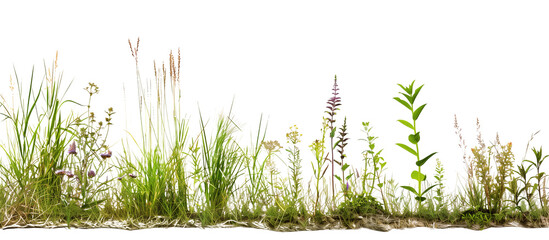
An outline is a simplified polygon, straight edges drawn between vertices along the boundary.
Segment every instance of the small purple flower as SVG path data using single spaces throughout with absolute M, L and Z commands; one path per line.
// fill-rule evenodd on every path
M 346 186 L 346 192 L 349 191 L 349 184 L 347 181 Z
M 92 170 L 91 169 L 88 173 L 88 177 L 91 178 L 95 177 L 96 175 L 96 173 Z
M 132 178 L 136 178 L 137 176 L 134 174 L 132 173 L 127 175 Z
M 74 174 L 73 173 L 69 171 L 65 171 L 66 176 L 70 178 L 73 178 L 74 176 Z
M 117 180 L 119 180 L 119 181 L 123 179 L 123 175 L 122 177 L 118 177 Z
M 110 158 L 112 155 L 112 151 L 108 150 L 108 152 L 104 153 L 103 153 L 100 155 L 102 159 Z
M 76 155 L 76 144 L 74 140 L 73 142 L 69 147 L 68 153 L 69 155 L 72 154 Z
M 56 170 L 55 173 L 55 175 L 59 175 L 63 176 L 67 173 L 66 172 L 65 170 Z

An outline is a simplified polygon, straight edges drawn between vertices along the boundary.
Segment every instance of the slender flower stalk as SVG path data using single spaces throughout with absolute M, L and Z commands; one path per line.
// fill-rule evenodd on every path
M 327 102 L 327 111 L 325 111 L 329 116 L 327 119 L 329 123 L 330 134 L 330 138 L 331 160 L 330 158 L 332 175 L 331 181 L 332 193 L 332 201 L 335 208 L 335 191 L 334 174 L 335 176 L 334 168 L 334 164 L 335 160 L 334 155 L 334 139 L 337 128 L 333 125 L 336 121 L 335 119 L 336 111 L 340 109 L 338 108 L 341 104 L 341 98 L 337 95 L 339 95 L 338 90 L 339 90 L 337 82 L 337 76 L 334 77 L 334 84 L 332 90 L 333 91 L 332 96 Z
M 346 118 L 345 116 L 343 125 L 340 129 L 339 135 L 337 143 L 338 150 L 337 150 L 340 155 L 340 162 L 338 163 L 341 167 L 342 174 L 341 179 L 337 176 L 336 177 L 340 181 L 342 186 L 345 186 L 344 182 L 348 182 L 348 180 L 352 177 L 353 173 L 349 174 L 351 175 L 345 176 L 345 171 L 350 165 L 344 163 L 344 159 L 346 158 L 346 154 L 344 153 L 344 149 L 345 147 L 348 143 L 349 138 L 346 137 L 348 133 L 347 134 L 347 129 Z

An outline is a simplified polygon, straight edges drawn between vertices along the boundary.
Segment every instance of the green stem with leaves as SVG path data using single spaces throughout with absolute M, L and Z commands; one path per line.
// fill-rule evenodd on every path
M 405 92 L 398 92 L 405 97 L 406 101 L 398 97 L 393 98 L 411 111 L 413 124 L 405 120 L 397 120 L 405 126 L 411 129 L 414 132 L 408 136 L 408 139 L 411 144 L 415 145 L 415 150 L 405 144 L 399 143 L 396 144 L 416 157 L 416 165 L 419 170 L 411 172 L 411 178 L 418 182 L 417 190 L 409 186 L 401 186 L 405 189 L 416 195 L 415 199 L 418 201 L 418 206 L 421 206 L 421 202 L 425 200 L 424 194 L 436 185 L 429 186 L 422 192 L 422 182 L 426 180 L 426 176 L 421 172 L 421 168 L 436 152 L 431 154 L 421 160 L 420 157 L 419 149 L 420 133 L 416 127 L 416 121 L 426 105 L 425 103 L 416 109 L 414 107 L 414 102 L 423 86 L 423 85 L 414 90 L 413 85 L 415 81 L 413 81 L 408 87 L 398 84 Z

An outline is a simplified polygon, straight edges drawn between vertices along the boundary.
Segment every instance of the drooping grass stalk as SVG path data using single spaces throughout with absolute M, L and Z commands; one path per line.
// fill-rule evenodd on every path
M 411 112 L 413 122 L 411 123 L 405 120 L 397 120 L 405 126 L 413 130 L 413 133 L 408 136 L 408 139 L 411 144 L 415 145 L 415 150 L 405 144 L 397 143 L 398 147 L 399 146 L 416 157 L 416 164 L 419 169 L 413 171 L 410 177 L 418 182 L 417 190 L 409 186 L 402 186 L 402 187 L 417 196 L 415 198 L 418 202 L 418 208 L 421 208 L 421 202 L 427 199 L 422 196 L 436 185 L 429 186 L 429 187 L 422 191 L 422 182 L 426 180 L 426 176 L 421 172 L 421 168 L 436 152 L 430 154 L 424 158 L 420 159 L 419 145 L 420 137 L 419 131 L 417 131 L 416 121 L 420 115 L 426 104 L 424 104 L 417 108 L 414 108 L 414 102 L 423 86 L 423 85 L 415 89 L 413 88 L 414 80 L 408 87 L 398 84 L 405 92 L 398 92 L 405 97 L 406 101 L 396 97 L 394 99 L 405 107 Z

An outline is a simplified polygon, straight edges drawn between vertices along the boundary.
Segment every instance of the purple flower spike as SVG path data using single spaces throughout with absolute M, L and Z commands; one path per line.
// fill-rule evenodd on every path
M 349 189 L 349 183 L 347 181 L 346 186 L 346 191 L 350 190 Z
M 70 146 L 68 152 L 69 155 L 72 154 L 76 155 L 76 144 L 74 140 L 73 142 Z
M 132 178 L 136 178 L 137 176 L 134 174 L 132 173 L 127 175 Z
M 110 158 L 112 155 L 112 151 L 108 150 L 108 151 L 107 153 L 103 153 L 100 155 L 102 159 Z
M 95 177 L 96 175 L 96 173 L 92 170 L 91 169 L 88 173 L 88 177 L 91 178 Z
M 74 176 L 74 174 L 73 173 L 69 171 L 65 171 L 65 173 L 69 178 L 73 178 Z
M 55 173 L 55 175 L 59 175 L 63 176 L 67 173 L 66 172 L 65 170 L 56 170 Z

